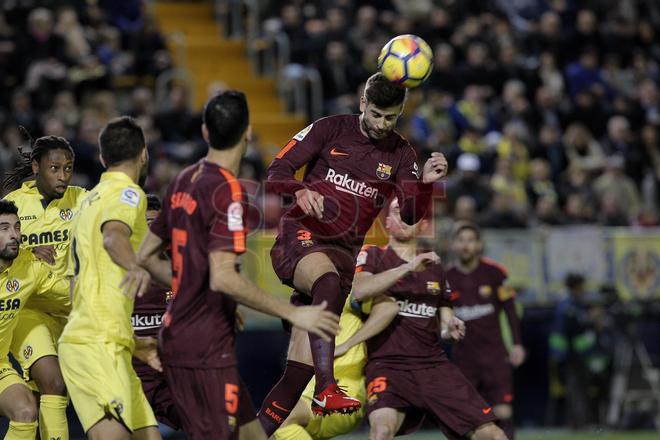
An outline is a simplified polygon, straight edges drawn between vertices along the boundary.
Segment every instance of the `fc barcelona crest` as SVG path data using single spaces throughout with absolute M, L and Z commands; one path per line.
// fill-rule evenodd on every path
M 435 295 L 437 295 L 440 291 L 440 285 L 438 281 L 427 281 L 427 290 L 430 294 Z
M 387 164 L 379 163 L 376 173 L 377 177 L 382 180 L 386 180 L 390 178 L 392 170 L 392 166 Z

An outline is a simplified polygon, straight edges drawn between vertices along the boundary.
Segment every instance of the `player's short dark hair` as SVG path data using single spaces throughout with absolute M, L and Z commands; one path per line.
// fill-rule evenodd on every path
M 157 211 L 161 210 L 162 206 L 161 200 L 160 199 L 157 195 L 153 194 L 147 194 L 146 198 L 147 200 L 147 210 L 157 210 Z
M 249 110 L 245 94 L 239 91 L 233 90 L 228 90 L 213 97 L 206 103 L 203 114 L 203 121 L 208 131 L 209 137 L 209 147 L 218 150 L 222 150 L 230 148 L 237 144 L 248 128 L 249 124 Z
M 475 223 L 467 221 L 462 221 L 454 227 L 453 238 L 457 238 L 460 233 L 465 230 L 469 230 L 473 231 L 477 239 L 477 240 L 481 241 L 481 232 L 479 228 Z
M 18 208 L 13 201 L 2 199 L 0 199 L 0 215 L 6 215 L 11 214 L 18 215 Z
M 31 145 L 31 151 L 27 152 L 23 151 L 22 147 L 18 146 L 20 162 L 13 170 L 6 172 L 3 182 L 3 192 L 8 193 L 18 188 L 23 180 L 32 176 L 32 161 L 40 162 L 41 159 L 48 151 L 61 149 L 67 151 L 75 157 L 74 150 L 66 139 L 62 137 L 50 135 L 41 137 L 32 142 L 32 138 L 29 132 L 23 127 L 19 125 L 19 129 Z
M 569 272 L 565 277 L 564 282 L 565 286 L 569 289 L 573 289 L 577 288 L 585 283 L 585 279 L 583 275 L 579 273 L 575 272 Z
M 143 131 L 134 118 L 127 116 L 123 116 L 113 119 L 104 127 L 99 136 L 99 144 L 101 156 L 107 167 L 116 165 L 128 160 L 136 159 L 146 147 L 146 141 Z
M 371 103 L 380 108 L 388 108 L 402 104 L 406 100 L 407 89 L 404 88 L 388 80 L 382 73 L 378 72 L 368 78 L 364 92 L 364 95 L 368 103 Z

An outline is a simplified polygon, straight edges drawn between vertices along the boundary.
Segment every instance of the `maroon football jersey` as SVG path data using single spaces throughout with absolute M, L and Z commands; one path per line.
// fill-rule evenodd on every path
M 162 318 L 167 308 L 168 300 L 171 296 L 170 290 L 156 283 L 152 283 L 150 287 L 142 297 L 136 297 L 134 305 L 134 310 L 131 318 L 134 331 L 137 336 L 146 336 L 157 337 L 162 323 Z
M 411 273 L 401 279 L 385 293 L 395 299 L 400 309 L 398 315 L 386 329 L 376 336 L 367 341 L 368 361 L 387 365 L 392 368 L 407 369 L 427 368 L 447 359 L 441 344 L 439 330 L 439 307 L 452 307 L 445 272 L 440 264 L 434 264 L 424 271 Z M 367 246 L 359 253 L 356 271 L 376 274 L 399 266 L 406 263 L 391 247 L 381 248 L 374 246 Z
M 320 119 L 298 133 L 276 156 L 269 168 L 267 186 L 279 194 L 293 194 L 300 189 L 307 188 L 324 196 L 323 219 L 306 216 L 296 204 L 285 214 L 284 219 L 296 219 L 313 234 L 316 240 L 340 245 L 357 251 L 362 244 L 364 237 L 387 199 L 393 194 L 398 195 L 403 219 L 409 223 L 414 223 L 424 215 L 428 206 L 433 185 L 420 183 L 421 171 L 417 164 L 414 150 L 407 141 L 394 131 L 380 141 L 370 139 L 360 132 L 358 115 L 340 115 Z M 306 164 L 306 169 L 302 183 L 294 178 L 295 171 Z
M 507 354 L 501 335 L 499 316 L 500 310 L 505 310 L 511 324 L 514 343 L 520 344 L 520 331 L 518 319 L 516 315 L 514 300 L 515 292 L 509 287 L 504 284 L 507 277 L 506 270 L 500 265 L 489 259 L 482 258 L 477 268 L 470 273 L 464 273 L 456 267 L 451 267 L 447 272 L 448 281 L 451 288 L 455 314 L 466 323 L 466 337 L 453 347 L 452 353 L 457 362 L 465 359 L 495 361 L 506 360 Z
M 172 367 L 203 368 L 221 368 L 236 365 L 234 345 L 236 302 L 224 293 L 210 290 L 209 252 L 220 250 L 242 254 L 246 249 L 246 237 L 245 218 L 248 204 L 245 193 L 236 178 L 227 170 L 215 164 L 203 160 L 183 170 L 169 186 L 161 214 L 151 225 L 152 232 L 171 245 L 173 279 L 172 284 L 173 298 L 163 319 L 159 350 L 162 362 Z

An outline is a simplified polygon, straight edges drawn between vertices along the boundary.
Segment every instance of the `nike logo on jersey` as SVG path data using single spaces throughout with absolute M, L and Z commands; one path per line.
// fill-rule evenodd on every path
M 482 409 L 483 414 L 488 414 L 492 411 L 492 407 L 490 407 Z
M 322 401 L 321 401 L 315 398 L 313 398 L 314 403 L 315 403 L 319 406 L 323 408 L 325 408 L 326 407 L 327 397 L 326 395 Z
M 288 413 L 291 411 L 287 409 L 279 405 L 278 405 L 277 401 L 273 401 L 272 404 L 273 407 L 280 410 L 285 412 Z
M 330 152 L 331 155 L 334 156 L 349 156 L 349 154 L 344 152 L 338 151 L 336 147 L 333 147 Z

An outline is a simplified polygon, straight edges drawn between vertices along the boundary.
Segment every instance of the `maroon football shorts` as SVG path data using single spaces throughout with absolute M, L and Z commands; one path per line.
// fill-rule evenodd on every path
M 477 389 L 487 402 L 494 406 L 502 404 L 512 404 L 514 396 L 513 391 L 513 386 L 512 367 L 506 360 L 496 361 L 489 363 L 468 361 L 462 357 L 454 362 L 461 371 L 474 387 Z
M 164 374 L 155 370 L 145 364 L 137 365 L 134 361 L 134 367 L 138 376 L 141 381 L 143 390 L 147 399 L 151 406 L 158 421 L 176 430 L 180 430 L 182 428 L 180 419 L 173 400 L 170 389 L 168 385 Z
M 427 414 L 449 439 L 461 439 L 468 433 L 485 424 L 496 420 L 490 407 L 455 366 L 447 360 L 429 368 L 402 370 L 392 368 L 382 364 L 378 365 L 374 362 L 368 363 L 366 369 L 366 379 L 368 386 L 367 416 L 377 409 L 384 408 L 393 408 L 405 413 L 405 419 L 397 435 L 411 434 L 420 428 Z
M 349 295 L 355 271 L 356 257 L 359 250 L 354 250 L 338 245 L 334 245 L 330 242 L 319 241 L 315 235 L 296 221 L 282 221 L 281 230 L 270 253 L 274 271 L 283 283 L 294 288 L 293 281 L 295 269 L 300 260 L 307 255 L 316 252 L 321 252 L 328 256 L 336 268 L 340 278 L 340 284 L 344 295 Z M 311 296 L 300 293 L 294 293 L 291 302 L 295 305 L 304 305 L 311 304 Z
M 190 440 L 204 439 L 235 440 L 239 438 L 240 400 L 245 397 L 241 389 L 241 380 L 236 367 L 201 369 L 168 366 L 164 365 L 164 370 L 183 429 Z

